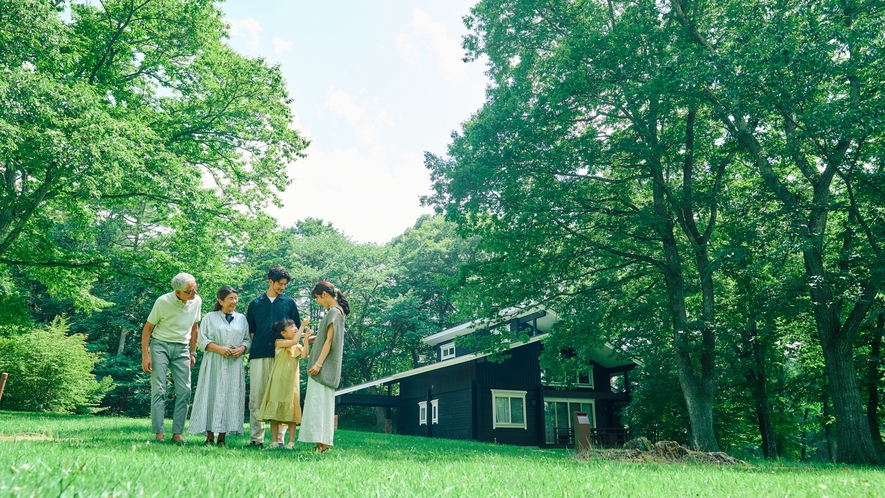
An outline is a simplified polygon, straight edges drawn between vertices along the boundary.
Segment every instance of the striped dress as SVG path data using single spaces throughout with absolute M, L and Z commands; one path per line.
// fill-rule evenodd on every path
M 233 312 L 233 320 L 229 323 L 221 311 L 207 313 L 201 322 L 197 345 L 204 351 L 201 363 L 188 432 L 192 434 L 203 434 L 208 431 L 233 435 L 242 435 L 244 430 L 245 392 L 244 354 L 238 358 L 226 357 L 218 353 L 205 351 L 210 343 L 228 347 L 250 346 L 247 321 L 243 314 Z

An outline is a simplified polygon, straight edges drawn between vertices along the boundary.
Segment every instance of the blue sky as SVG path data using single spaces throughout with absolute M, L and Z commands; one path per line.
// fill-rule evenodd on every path
M 484 61 L 462 63 L 461 37 L 467 33 L 461 19 L 475 2 L 455 0 L 439 1 L 330 1 L 230 0 L 220 4 L 231 27 L 230 45 L 244 55 L 264 57 L 271 64 L 279 64 L 288 87 L 296 117 L 294 125 L 311 140 L 307 158 L 286 166 L 294 181 L 282 196 L 284 207 L 269 210 L 285 227 L 308 216 L 327 220 L 358 242 L 384 243 L 402 232 L 430 209 L 420 207 L 419 197 L 431 191 L 428 173 L 423 164 L 424 151 L 444 154 L 452 132 L 483 104 L 486 82 Z

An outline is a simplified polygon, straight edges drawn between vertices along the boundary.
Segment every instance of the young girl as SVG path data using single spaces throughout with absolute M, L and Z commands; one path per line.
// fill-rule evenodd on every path
M 316 332 L 316 339 L 308 361 L 308 377 L 303 423 L 298 438 L 300 442 L 317 442 L 314 450 L 320 452 L 328 451 L 333 442 L 334 430 L 334 393 L 340 382 L 342 365 L 345 328 L 344 323 L 345 316 L 350 312 L 349 304 L 342 293 L 327 281 L 321 281 L 314 288 L 311 294 L 320 305 L 328 309 Z
M 289 427 L 289 442 L 287 448 L 292 449 L 294 445 L 296 427 L 301 421 L 299 359 L 307 357 L 307 337 L 310 333 L 305 334 L 304 347 L 298 342 L 310 320 L 303 320 L 300 329 L 296 330 L 295 322 L 290 319 L 285 319 L 273 324 L 271 329 L 275 336 L 275 356 L 273 368 L 259 414 L 259 420 L 271 421 L 272 448 L 283 448 L 281 425 Z

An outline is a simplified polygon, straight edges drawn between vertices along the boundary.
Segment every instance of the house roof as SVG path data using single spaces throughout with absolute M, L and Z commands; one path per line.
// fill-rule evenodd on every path
M 391 383 L 401 379 L 467 362 L 479 358 L 490 355 L 487 353 L 472 353 L 450 359 L 441 361 L 378 379 L 335 391 L 335 396 L 351 393 L 359 390 L 383 385 Z M 509 349 L 512 349 L 541 340 L 546 334 L 533 337 L 526 343 L 516 342 L 511 344 Z
M 395 374 L 335 391 L 336 396 L 347 394 L 371 387 L 375 387 L 392 383 L 401 379 L 474 360 L 489 355 L 489 353 L 470 353 Z M 506 322 L 514 319 L 531 315 L 540 311 L 547 312 L 544 316 L 537 318 L 537 327 L 540 334 L 532 337 L 526 342 L 511 342 L 509 350 L 545 339 L 554 324 L 559 320 L 558 316 L 551 311 L 536 307 L 531 309 L 519 308 L 509 308 L 501 312 L 502 322 Z M 451 341 L 456 338 L 488 327 L 488 321 L 473 321 L 453 327 L 427 337 L 423 340 L 433 346 Z M 614 348 L 607 342 L 604 346 L 592 349 L 590 355 L 595 362 L 606 368 L 637 364 L 637 361 L 627 360 L 617 357 Z
M 498 323 L 491 323 L 487 320 L 476 320 L 455 326 L 424 338 L 423 341 L 432 346 L 434 346 L 451 341 L 458 337 L 472 333 L 477 330 L 481 330 L 496 325 L 507 322 L 515 318 L 528 315 L 542 311 L 546 312 L 546 315 L 537 319 L 537 326 L 540 332 L 545 333 L 550 332 L 552 325 L 560 319 L 553 311 L 544 309 L 540 307 L 524 308 L 511 307 L 501 311 L 499 314 L 500 320 Z

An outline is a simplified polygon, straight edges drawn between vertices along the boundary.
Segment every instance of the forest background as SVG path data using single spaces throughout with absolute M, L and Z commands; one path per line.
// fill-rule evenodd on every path
M 317 317 L 306 290 L 319 279 L 332 280 L 346 292 L 354 308 L 348 330 L 344 386 L 428 363 L 433 357 L 420 338 L 468 319 L 492 318 L 502 307 L 543 303 L 565 318 L 550 337 L 542 360 L 552 373 L 574 371 L 593 347 L 605 341 L 643 363 L 632 381 L 633 401 L 621 416 L 633 434 L 684 442 L 699 450 L 884 464 L 881 352 L 885 274 L 885 165 L 882 160 L 885 5 L 873 0 L 745 2 L 479 2 L 464 19 L 473 34 L 463 41 L 468 59 L 488 57 L 487 103 L 454 134 L 447 156 L 426 155 L 436 192 L 423 200 L 440 210 L 386 244 L 358 244 L 324 220 L 308 219 L 280 228 L 264 211 L 291 182 L 278 166 L 299 159 L 307 143 L 295 128 L 279 68 L 235 53 L 225 43 L 226 27 L 213 1 L 154 0 L 71 3 L 71 20 L 59 15 L 65 1 L 0 0 L 0 170 L 4 178 L 0 220 L 0 368 L 12 374 L 2 408 L 142 415 L 148 413 L 148 377 L 140 371 L 140 330 L 153 302 L 179 270 L 195 274 L 206 301 L 220 285 L 234 285 L 244 301 L 264 292 L 267 267 L 282 264 L 294 275 L 288 292 L 298 300 L 302 314 Z

